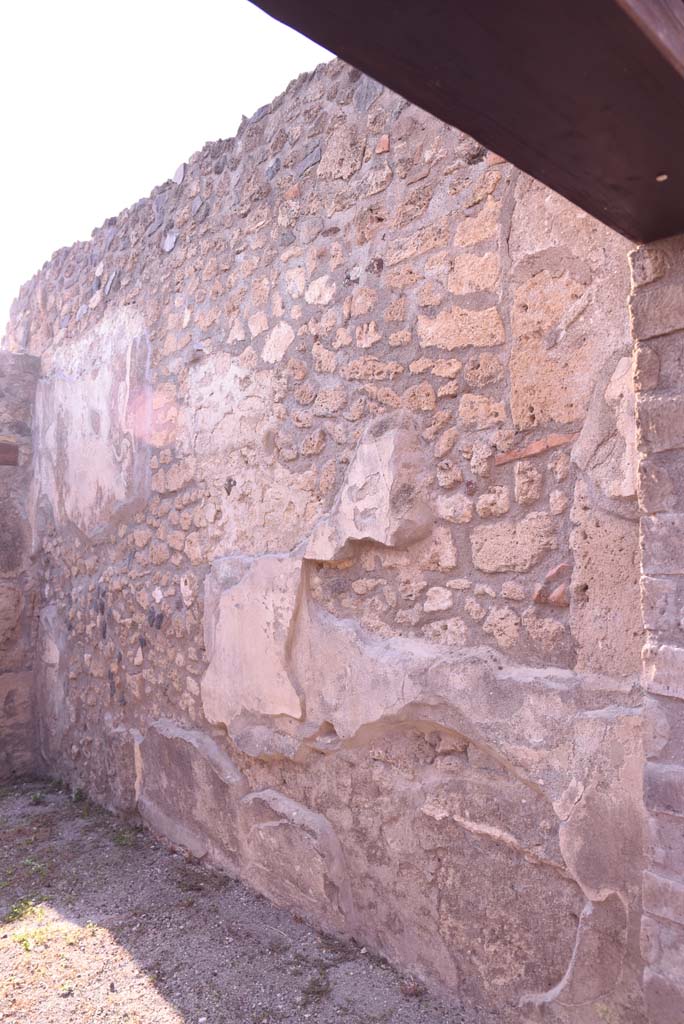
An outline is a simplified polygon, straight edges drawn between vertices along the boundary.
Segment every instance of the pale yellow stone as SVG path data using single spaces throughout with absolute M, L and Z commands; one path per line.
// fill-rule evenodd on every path
M 569 500 L 568 495 L 559 490 L 553 490 L 549 496 L 549 509 L 553 515 L 560 515 L 568 508 Z
M 453 596 L 451 591 L 445 587 L 435 586 L 429 589 L 426 594 L 423 606 L 423 611 L 428 612 L 445 611 L 452 607 L 453 603 Z
M 596 380 L 596 370 L 600 363 L 603 350 L 601 337 L 585 329 L 584 322 L 589 313 L 587 289 L 565 273 L 558 276 L 544 269 L 517 288 L 514 297 L 512 312 L 513 345 L 509 364 L 511 383 L 511 410 L 515 427 L 526 429 L 551 423 L 563 424 L 573 422 L 585 414 Z
M 467 614 L 473 619 L 478 622 L 483 620 L 487 613 L 485 608 L 474 597 L 468 597 L 464 603 L 464 607 Z
M 458 428 L 452 427 L 446 430 L 438 439 L 434 448 L 435 458 L 442 459 L 451 451 L 458 436 Z
M 540 615 L 536 609 L 528 609 L 522 616 L 523 625 L 530 638 L 545 652 L 550 653 L 558 650 L 560 646 L 566 639 L 566 630 L 562 623 L 552 618 Z
M 423 627 L 422 634 L 428 641 L 439 645 L 461 647 L 465 645 L 467 637 L 467 631 L 464 621 L 455 617 L 449 618 L 432 622 Z
M 353 581 L 352 586 L 354 593 L 360 596 L 364 596 L 377 588 L 381 581 L 377 579 L 362 579 Z
M 262 356 L 265 362 L 272 363 L 276 363 L 282 359 L 295 337 L 292 327 L 287 322 L 282 321 L 270 333 L 263 347 Z
M 493 487 L 487 492 L 479 496 L 476 503 L 476 511 L 481 518 L 490 518 L 504 515 L 510 510 L 510 496 L 507 486 L 498 485 Z
M 434 307 L 441 303 L 444 293 L 444 288 L 439 282 L 433 281 L 427 281 L 421 288 L 418 294 L 418 305 L 422 307 Z
M 400 331 L 394 332 L 390 335 L 389 340 L 390 346 L 395 347 L 411 344 L 411 332 L 407 330 L 402 330 Z
M 268 317 L 262 310 L 252 315 L 248 320 L 248 327 L 252 338 L 258 337 L 262 333 L 268 328 Z
M 351 308 L 351 316 L 362 316 L 368 314 L 372 309 L 378 296 L 374 289 L 363 287 L 359 287 L 352 293 Z
M 497 645 L 508 650 L 518 642 L 520 635 L 520 617 L 510 608 L 497 608 L 491 610 L 483 624 L 483 631 L 492 636 Z
M 404 372 L 404 367 L 397 362 L 384 361 L 372 356 L 364 356 L 347 363 L 341 370 L 341 375 L 346 379 L 351 381 L 358 380 L 378 381 L 383 380 L 393 380 Z
M 426 380 L 410 387 L 403 393 L 402 400 L 402 404 L 407 408 L 413 411 L 429 411 L 434 409 L 436 405 L 436 397 L 434 389 Z
M 462 396 L 459 404 L 458 417 L 462 427 L 478 430 L 499 425 L 505 421 L 506 412 L 503 403 L 486 396 L 469 393 Z
M 448 350 L 470 346 L 481 347 L 502 345 L 505 339 L 503 323 L 497 309 L 493 307 L 482 310 L 468 310 L 455 305 L 442 311 L 435 317 L 419 316 L 417 327 L 420 347 L 424 348 L 432 346 Z
M 489 253 L 482 255 L 459 253 L 454 258 L 453 267 L 448 279 L 448 290 L 455 294 L 466 294 L 481 291 L 490 291 L 496 288 L 499 277 L 499 261 L 497 253 Z
M 455 358 L 446 360 L 438 360 L 435 362 L 431 372 L 436 376 L 442 378 L 453 378 L 457 376 L 463 365 L 461 361 Z
M 472 583 L 469 579 L 463 578 L 456 578 L 447 582 L 447 586 L 451 589 L 458 591 L 465 591 L 472 588 Z
M 170 553 L 168 545 L 162 541 L 158 540 L 155 540 L 151 542 L 149 549 L 149 559 L 152 564 L 157 565 L 163 564 L 168 560 Z
M 193 564 L 201 564 L 205 559 L 205 552 L 201 534 L 198 532 L 188 534 L 185 541 L 184 550 L 186 555 Z
M 503 597 L 509 600 L 519 601 L 524 599 L 525 595 L 525 590 L 523 586 L 515 581 L 507 581 L 502 584 L 501 593 Z
M 356 346 L 363 349 L 369 348 L 376 344 L 381 340 L 382 336 L 375 321 L 371 321 L 358 326 L 355 331 Z
M 514 472 L 514 488 L 515 498 L 518 503 L 525 505 L 533 504 L 540 497 L 543 483 L 543 476 L 541 470 L 530 461 L 522 460 L 515 463 Z
M 462 524 L 470 522 L 472 520 L 474 504 L 472 500 L 461 494 L 454 495 L 440 495 L 437 501 L 437 511 L 440 517 L 451 522 Z
M 323 180 L 332 180 L 341 179 L 346 181 L 358 171 L 362 164 L 365 147 L 365 137 L 353 127 L 342 125 L 334 130 L 327 140 L 322 157 L 317 169 L 317 176 Z
M 337 356 L 318 342 L 315 342 L 312 347 L 312 355 L 316 372 L 329 374 L 334 373 L 337 365 Z
M 312 281 L 306 289 L 305 294 L 306 303 L 317 305 L 326 305 L 331 302 L 334 296 L 336 289 L 334 281 L 327 275 L 321 275 Z
M 331 346 L 336 350 L 340 348 L 346 347 L 352 344 L 352 336 L 350 330 L 347 328 L 342 327 L 337 329 L 334 339 Z
M 501 572 L 506 571 L 525 572 L 540 562 L 544 555 L 557 547 L 556 527 L 551 517 L 544 513 L 534 512 L 518 521 L 504 520 L 495 524 L 478 526 L 471 532 L 471 541 L 473 564 L 483 572 Z
M 433 524 L 433 513 L 426 499 L 425 479 L 427 471 L 426 454 L 414 427 L 405 413 L 386 415 L 371 423 L 360 442 L 348 468 L 344 482 L 331 512 L 319 522 L 308 541 L 305 557 L 322 561 L 330 561 L 348 555 L 350 542 L 356 540 L 373 540 L 387 547 L 404 548 L 428 535 Z
M 496 234 L 498 226 L 500 211 L 500 204 L 489 196 L 481 210 L 474 216 L 463 219 L 456 229 L 455 240 L 458 246 L 470 246 L 488 240 Z
M 289 295 L 293 298 L 300 298 L 304 295 L 305 281 L 305 271 L 303 267 L 295 267 L 287 270 L 285 274 L 286 289 Z
M 425 357 L 422 357 L 410 363 L 409 370 L 411 374 L 420 374 L 432 369 L 434 364 L 432 360 Z

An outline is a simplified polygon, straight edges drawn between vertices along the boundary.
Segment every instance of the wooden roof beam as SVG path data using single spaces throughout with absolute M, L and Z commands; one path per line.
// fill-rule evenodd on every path
M 462 130 L 622 234 L 639 241 L 648 241 L 684 231 L 684 4 L 678 0 L 370 0 L 252 0 L 264 11 L 308 36 L 417 105 Z

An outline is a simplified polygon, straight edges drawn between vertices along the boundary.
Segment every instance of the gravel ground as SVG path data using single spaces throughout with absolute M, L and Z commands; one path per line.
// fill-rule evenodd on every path
M 372 1024 L 475 1024 L 475 1018 L 427 993 L 419 983 L 394 971 L 387 963 L 360 947 L 316 932 L 293 915 L 277 909 L 239 883 L 167 850 L 152 837 L 50 783 L 23 783 L 0 789 L 0 1022 L 4 1024 L 198 1024 Z

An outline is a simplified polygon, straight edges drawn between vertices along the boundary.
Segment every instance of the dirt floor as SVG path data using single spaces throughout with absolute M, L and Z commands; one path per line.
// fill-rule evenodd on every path
M 24 783 L 0 789 L 0 1023 L 5 1024 L 101 1024 L 276 1024 L 344 1022 L 348 1024 L 475 1024 L 474 1018 L 430 996 L 416 980 L 398 974 L 383 961 L 361 947 L 319 934 L 287 912 L 278 910 L 244 886 L 164 848 L 147 833 L 127 825 L 80 797 L 49 783 Z

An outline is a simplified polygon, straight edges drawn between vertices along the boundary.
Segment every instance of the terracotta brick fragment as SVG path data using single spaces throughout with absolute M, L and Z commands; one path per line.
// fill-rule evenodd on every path
M 553 448 L 566 444 L 573 443 L 579 436 L 579 432 L 567 434 L 552 434 L 523 448 L 503 453 L 496 455 L 494 461 L 496 465 L 502 465 L 510 462 L 540 454 Z

